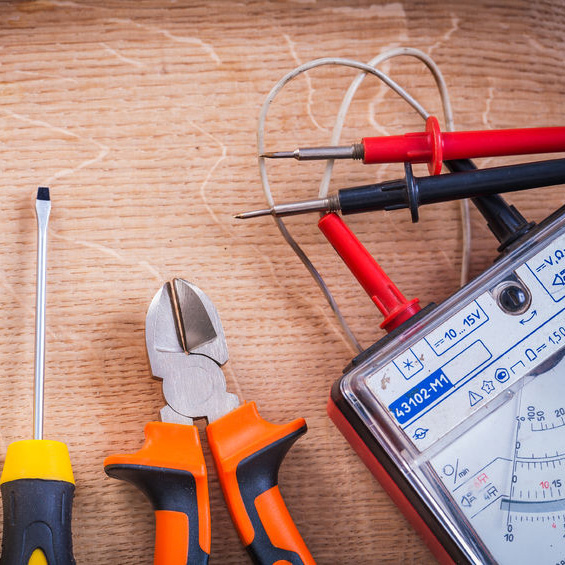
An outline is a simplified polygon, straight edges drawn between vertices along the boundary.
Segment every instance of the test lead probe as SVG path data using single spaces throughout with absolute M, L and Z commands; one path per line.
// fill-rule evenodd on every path
M 336 194 L 324 198 L 276 205 L 271 208 L 241 213 L 233 217 L 240 219 L 247 219 L 266 215 L 281 216 L 288 216 L 313 212 L 340 212 L 344 215 L 371 211 L 410 208 L 413 223 L 418 221 L 418 207 L 422 205 L 528 189 L 556 185 L 565 183 L 565 158 L 524 164 L 512 165 L 421 177 L 414 177 L 410 163 L 405 163 L 405 178 L 339 190 Z
M 565 151 L 565 127 L 556 127 L 446 132 L 441 132 L 438 120 L 433 116 L 429 116 L 426 121 L 426 129 L 422 132 L 413 132 L 402 135 L 367 137 L 351 145 L 308 148 L 299 148 L 293 151 L 271 152 L 263 153 L 261 157 L 272 158 L 293 158 L 300 161 L 312 160 L 345 159 L 361 160 L 365 164 L 400 162 L 427 163 L 431 175 L 439 174 L 444 160 L 558 152 Z

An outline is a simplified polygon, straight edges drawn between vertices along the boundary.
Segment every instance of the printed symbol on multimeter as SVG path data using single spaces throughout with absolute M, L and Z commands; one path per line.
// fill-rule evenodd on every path
M 462 340 L 489 321 L 489 317 L 477 301 L 473 301 L 449 319 L 448 321 L 429 333 L 425 338 L 426 341 L 436 355 L 440 356 L 455 346 Z
M 553 282 L 553 286 L 561 286 L 565 285 L 565 279 L 564 277 L 565 273 L 565 269 L 555 275 Z
M 413 438 L 416 439 L 424 439 L 429 429 L 426 428 L 418 427 L 414 432 Z
M 409 379 L 419 372 L 423 369 L 423 365 L 421 361 L 411 349 L 409 349 L 402 355 L 393 361 L 393 362 L 396 367 L 400 372 L 405 379 Z
M 462 497 L 460 502 L 463 507 L 470 508 L 475 500 L 476 502 L 476 497 L 474 496 L 472 492 L 468 492 Z
M 470 407 L 471 406 L 473 406 L 482 400 L 483 400 L 483 396 L 479 394 L 472 391 L 468 391 Z
M 503 368 L 497 368 L 495 372 L 495 378 L 498 382 L 503 383 L 507 381 L 510 377 L 510 375 L 507 369 Z
M 486 394 L 489 394 L 495 390 L 495 388 L 494 384 L 492 380 L 483 380 L 483 382 L 481 388 Z
M 455 462 L 455 466 L 449 463 L 445 465 L 442 470 L 443 474 L 447 477 L 453 477 L 453 484 L 456 484 L 459 479 L 464 479 L 470 472 L 468 467 L 460 468 L 459 463 L 458 457 Z
M 551 297 L 556 301 L 563 299 L 565 290 L 565 270 L 562 263 L 565 258 L 565 252 L 560 244 L 556 242 L 552 246 L 548 247 L 547 252 L 542 258 L 533 260 L 526 263 L 527 267 L 538 280 Z

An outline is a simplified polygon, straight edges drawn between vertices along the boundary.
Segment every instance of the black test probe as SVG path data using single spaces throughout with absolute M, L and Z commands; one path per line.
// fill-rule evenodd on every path
M 409 208 L 413 223 L 418 221 L 418 207 L 422 205 L 467 198 L 473 198 L 565 183 L 565 158 L 530 163 L 481 169 L 474 169 L 472 164 L 465 171 L 421 177 L 414 176 L 410 163 L 405 163 L 405 178 L 339 190 L 336 194 L 324 198 L 276 205 L 271 208 L 237 214 L 235 218 L 244 219 L 267 215 L 287 216 L 312 212 L 332 212 L 339 211 L 344 215 L 379 210 Z

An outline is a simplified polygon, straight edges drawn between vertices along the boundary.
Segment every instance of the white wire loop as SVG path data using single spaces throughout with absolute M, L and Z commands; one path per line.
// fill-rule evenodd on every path
M 431 57 L 418 49 L 404 47 L 389 50 L 374 58 L 367 64 L 350 59 L 329 57 L 317 59 L 298 66 L 288 73 L 275 84 L 262 105 L 257 128 L 257 142 L 259 171 L 264 194 L 269 207 L 273 207 L 275 203 L 268 179 L 265 158 L 260 156 L 265 152 L 265 123 L 270 106 L 280 91 L 292 80 L 306 72 L 319 67 L 331 65 L 345 66 L 362 71 L 352 82 L 346 92 L 339 109 L 330 140 L 330 145 L 338 145 L 349 107 L 360 85 L 368 74 L 375 76 L 402 98 L 425 120 L 431 115 L 422 105 L 402 87 L 387 75 L 375 67 L 386 61 L 401 56 L 415 57 L 428 68 L 434 79 L 440 95 L 446 127 L 447 131 L 453 131 L 454 127 L 452 109 L 446 84 L 440 69 Z M 327 285 L 308 257 L 291 235 L 282 219 L 278 217 L 273 217 L 277 226 L 284 238 L 298 256 L 322 291 L 349 341 L 358 352 L 363 349 L 344 318 Z M 471 235 L 468 200 L 461 200 L 463 240 L 461 275 L 461 285 L 465 283 L 468 277 L 471 240 Z M 330 159 L 327 163 L 318 192 L 320 198 L 326 197 L 329 190 L 334 161 Z

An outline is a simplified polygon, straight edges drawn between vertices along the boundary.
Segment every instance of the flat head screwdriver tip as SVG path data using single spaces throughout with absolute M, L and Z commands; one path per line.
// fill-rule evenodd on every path
M 37 196 L 37 200 L 51 201 L 50 200 L 50 194 L 49 187 L 38 187 Z

